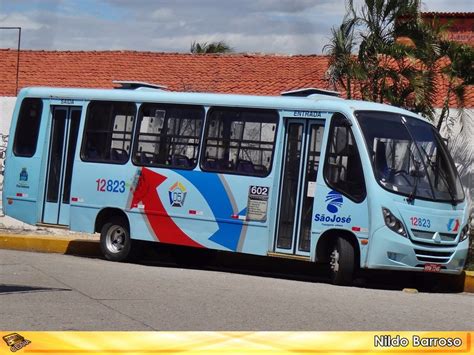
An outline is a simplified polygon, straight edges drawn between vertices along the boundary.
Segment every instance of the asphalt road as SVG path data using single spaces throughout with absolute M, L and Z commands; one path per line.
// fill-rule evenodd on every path
M 325 283 L 323 279 L 308 277 L 298 271 L 298 267 L 285 274 L 286 264 L 257 265 L 259 259 L 254 259 L 256 272 L 250 274 L 244 270 L 248 260 L 244 258 L 232 259 L 225 255 L 226 264 L 197 269 L 183 268 L 165 261 L 145 264 L 112 263 L 104 260 L 72 256 L 0 250 L 0 329 L 8 330 L 240 330 L 474 330 L 474 294 L 460 293 L 407 293 L 396 287 L 392 289 L 381 287 L 338 287 Z

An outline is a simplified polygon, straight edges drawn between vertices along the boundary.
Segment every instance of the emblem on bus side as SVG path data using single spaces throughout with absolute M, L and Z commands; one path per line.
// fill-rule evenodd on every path
M 315 222 L 321 222 L 325 226 L 343 226 L 347 224 L 351 223 L 352 219 L 350 215 L 346 216 L 341 216 L 337 214 L 344 203 L 342 195 L 336 191 L 332 190 L 326 196 L 325 200 L 327 204 L 326 209 L 332 215 L 321 214 L 319 213 L 315 214 L 314 219 Z
M 342 207 L 343 203 L 343 198 L 341 194 L 333 190 L 327 194 L 325 201 L 328 202 L 327 209 L 328 211 L 332 213 L 336 213 L 338 212 L 340 207 Z
M 20 173 L 19 180 L 22 181 L 28 181 L 28 175 L 27 168 L 22 168 L 21 172 Z
M 19 175 L 19 180 L 16 185 L 19 188 L 24 188 L 28 189 L 29 188 L 28 175 L 27 168 L 23 167 Z
M 179 182 L 174 183 L 169 190 L 169 198 L 171 206 L 176 207 L 182 207 L 184 204 L 187 193 L 185 186 L 181 183 Z

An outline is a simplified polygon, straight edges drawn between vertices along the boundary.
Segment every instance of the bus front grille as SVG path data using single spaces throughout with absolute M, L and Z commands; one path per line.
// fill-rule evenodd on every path
M 454 252 L 455 251 L 435 251 L 418 249 L 414 249 L 416 256 L 418 260 L 423 262 L 440 263 L 447 263 Z
M 414 229 L 411 229 L 411 231 L 416 240 L 422 241 L 427 243 L 431 243 L 435 244 L 436 243 L 433 239 L 435 232 L 418 230 Z M 444 244 L 455 244 L 456 242 L 457 234 L 455 233 L 439 233 L 440 242 Z

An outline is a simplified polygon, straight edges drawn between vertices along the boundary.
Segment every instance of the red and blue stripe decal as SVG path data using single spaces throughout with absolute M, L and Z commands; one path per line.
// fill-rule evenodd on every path
M 190 171 L 176 171 L 182 176 L 192 183 L 202 195 L 210 207 L 214 216 L 215 220 L 218 225 L 218 230 L 208 239 L 233 251 L 237 250 L 239 240 L 243 224 L 243 221 L 229 218 L 236 213 L 233 209 L 230 199 L 224 186 L 218 174 L 210 173 L 197 173 Z M 246 209 L 237 212 L 237 214 L 242 215 L 246 213 Z
M 457 219 L 451 218 L 453 219 L 449 219 L 447 227 L 448 231 L 453 232 L 457 232 L 459 228 L 460 224 L 459 219 Z
M 141 168 L 137 174 L 139 176 L 135 186 L 130 204 L 130 208 L 137 208 L 140 204 L 144 206 L 145 217 L 148 221 L 155 235 L 160 242 L 197 247 L 205 247 L 195 241 L 188 235 L 184 233 L 168 214 L 158 194 L 157 188 L 167 180 L 167 177 L 151 170 L 146 168 Z M 232 204 L 223 183 L 217 174 L 209 173 L 204 174 L 191 171 L 174 171 L 192 183 L 196 189 L 200 192 L 209 205 L 214 216 L 214 219 L 218 226 L 218 230 L 208 239 L 230 250 L 235 251 L 237 250 L 240 237 L 243 225 L 243 220 L 229 218 L 237 212 L 233 210 Z M 245 210 L 239 211 L 238 214 L 245 214 Z
M 197 247 L 204 247 L 197 243 L 182 231 L 168 214 L 161 200 L 158 195 L 157 189 L 167 178 L 147 168 L 142 168 L 139 173 L 139 177 L 133 192 L 133 195 L 130 207 L 135 209 L 141 203 L 144 207 L 144 213 L 155 235 L 160 242 Z

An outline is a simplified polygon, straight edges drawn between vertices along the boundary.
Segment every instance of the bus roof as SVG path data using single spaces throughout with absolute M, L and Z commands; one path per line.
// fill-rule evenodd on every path
M 306 97 L 278 96 L 263 96 L 232 94 L 180 92 L 161 90 L 99 89 L 73 88 L 33 87 L 28 87 L 21 90 L 18 97 L 32 97 L 54 99 L 95 100 L 175 103 L 195 105 L 245 107 L 288 110 L 329 111 L 337 111 L 349 113 L 360 110 L 375 111 L 385 111 L 414 116 L 429 122 L 429 121 L 414 113 L 394 106 L 358 100 L 348 100 L 333 96 L 317 94 L 310 95 Z

